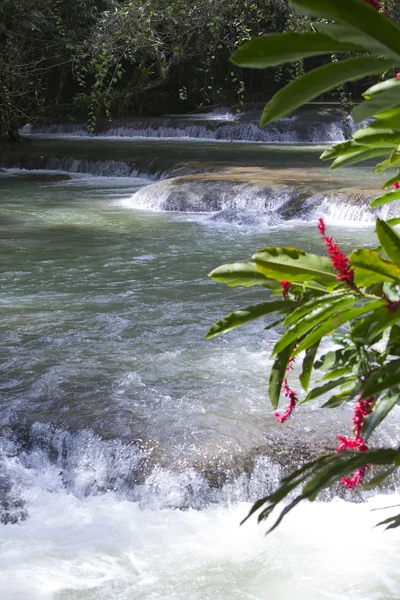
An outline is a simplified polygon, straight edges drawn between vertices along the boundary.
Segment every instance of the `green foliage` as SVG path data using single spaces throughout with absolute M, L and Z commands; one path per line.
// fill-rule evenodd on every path
M 333 240 L 326 236 L 323 220 L 319 225 L 329 258 L 310 254 L 294 248 L 267 248 L 255 253 L 252 262 L 221 266 L 210 274 L 213 279 L 232 285 L 262 285 L 268 289 L 281 284 L 283 298 L 281 302 L 272 299 L 256 307 L 235 312 L 211 328 L 212 336 L 274 311 L 282 315 L 284 331 L 271 353 L 275 359 L 270 376 L 269 395 L 273 409 L 278 407 L 282 389 L 291 399 L 296 397 L 287 382 L 291 361 L 305 350 L 300 383 L 308 391 L 312 368 L 321 373 L 319 381 L 311 388 L 303 402 L 310 402 L 326 394 L 332 394 L 322 407 L 335 408 L 346 402 L 355 401 L 354 438 L 343 438 L 340 454 L 330 454 L 307 464 L 283 479 L 277 490 L 254 504 L 249 516 L 259 510 L 259 521 L 267 518 L 282 501 L 287 503 L 270 530 L 274 529 L 288 512 L 304 499 L 314 500 L 323 489 L 355 470 L 356 477 L 343 479 L 348 487 L 358 484 L 369 466 L 388 467 L 365 485 L 369 487 L 380 484 L 400 465 L 400 449 L 367 450 L 366 441 L 400 400 L 400 237 L 391 224 L 377 218 L 376 232 L 380 245 L 377 249 L 355 249 L 347 259 Z M 306 101 L 349 80 L 361 79 L 373 74 L 385 76 L 394 67 L 400 68 L 400 30 L 394 22 L 361 0 L 291 0 L 290 5 L 313 19 L 323 19 L 313 32 L 276 34 L 259 38 L 248 43 L 234 53 L 232 59 L 237 65 L 260 68 L 338 50 L 341 58 L 332 63 L 317 67 L 288 84 L 269 101 L 261 118 L 261 125 L 286 115 Z M 355 132 L 352 140 L 334 146 L 323 153 L 321 159 L 333 161 L 331 169 L 390 153 L 388 158 L 377 166 L 379 171 L 394 168 L 397 172 L 383 185 L 384 190 L 393 184 L 397 190 L 386 192 L 371 204 L 377 206 L 400 198 L 398 187 L 400 154 L 400 79 L 387 78 L 366 89 L 362 103 L 353 110 L 355 121 L 374 116 L 374 121 Z M 327 336 L 335 342 L 335 349 L 318 356 L 319 345 Z M 382 522 L 390 528 L 400 526 L 400 514 Z M 342 452 L 346 447 L 363 452 Z

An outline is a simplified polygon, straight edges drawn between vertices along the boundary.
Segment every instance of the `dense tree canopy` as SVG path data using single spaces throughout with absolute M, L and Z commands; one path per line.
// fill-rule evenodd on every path
M 174 0 L 75 0 L 67 3 L 62 0 L 0 0 L 0 137 L 18 138 L 18 127 L 46 114 L 51 117 L 58 113 L 69 115 L 78 114 L 87 116 L 89 127 L 95 128 L 97 116 L 130 113 L 155 114 L 170 111 L 189 110 L 199 106 L 224 103 L 236 104 L 259 97 L 263 100 L 271 96 L 287 80 L 298 76 L 303 70 L 303 61 L 274 66 L 266 71 L 245 71 L 229 62 L 229 57 L 236 48 L 256 36 L 285 30 L 298 31 L 312 29 L 312 19 L 298 13 L 284 0 L 197 0 L 190 2 Z M 384 8 L 398 18 L 400 9 L 394 0 L 386 0 Z M 330 56 L 316 59 L 330 60 Z

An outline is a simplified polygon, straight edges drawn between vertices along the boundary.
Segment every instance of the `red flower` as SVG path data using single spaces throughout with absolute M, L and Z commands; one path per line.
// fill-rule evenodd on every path
M 282 392 L 289 398 L 289 402 L 288 406 L 281 416 L 277 411 L 274 414 L 276 421 L 280 423 L 284 423 L 288 419 L 292 413 L 298 401 L 298 397 L 296 393 L 293 389 L 289 387 L 288 382 L 288 372 L 291 370 L 294 358 L 290 358 L 288 365 L 286 369 L 286 375 L 283 381 L 282 386 Z
M 364 399 L 359 399 L 354 407 L 353 416 L 353 425 L 354 437 L 350 438 L 343 436 L 338 436 L 339 444 L 336 450 L 338 454 L 344 450 L 358 450 L 362 452 L 369 450 L 361 434 L 364 421 L 366 416 L 372 412 L 376 400 L 372 397 Z M 344 487 L 351 489 L 358 486 L 369 466 L 370 465 L 365 465 L 357 469 L 353 474 L 351 478 L 343 477 L 341 481 Z
M 341 482 L 344 487 L 348 489 L 352 489 L 358 486 L 360 483 L 365 474 L 369 467 L 369 465 L 364 465 L 366 466 L 361 467 L 356 470 L 351 478 L 343 477 L 341 478 Z
M 291 283 L 292 282 L 286 281 L 280 281 L 280 283 L 282 290 L 282 295 L 284 300 L 287 300 L 288 298 L 288 293 Z
M 395 182 L 393 185 L 394 190 L 395 189 L 399 189 L 400 188 L 400 184 L 399 182 Z M 400 78 L 400 73 L 399 74 L 398 72 L 397 77 Z
M 337 244 L 332 238 L 325 235 L 326 227 L 323 218 L 320 218 L 318 222 L 318 227 L 327 250 L 332 262 L 333 268 L 339 272 L 337 279 L 352 286 L 354 277 L 354 271 L 351 267 L 348 259 Z

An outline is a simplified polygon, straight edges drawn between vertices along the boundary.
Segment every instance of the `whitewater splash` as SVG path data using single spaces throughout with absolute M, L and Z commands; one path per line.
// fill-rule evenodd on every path
M 134 209 L 191 213 L 211 213 L 204 223 L 221 223 L 237 225 L 252 228 L 264 228 L 292 221 L 315 222 L 322 214 L 328 223 L 359 225 L 374 224 L 376 217 L 387 219 L 400 216 L 399 208 L 396 203 L 387 204 L 374 210 L 369 208 L 370 202 L 379 194 L 379 190 L 352 188 L 335 189 L 325 192 L 314 192 L 303 185 L 271 184 L 260 184 L 213 179 L 208 180 L 204 177 L 185 177 L 165 180 L 142 188 L 132 196 L 121 201 L 122 206 Z
M 221 497 L 198 510 L 175 510 L 184 488 L 183 479 L 167 472 L 159 473 L 145 484 L 141 498 L 127 498 L 118 486 L 88 494 L 87 481 L 94 478 L 91 467 L 101 479 L 107 453 L 97 441 L 85 433 L 87 452 L 77 460 L 78 450 L 66 445 L 76 459 L 71 458 L 70 481 L 66 480 L 65 463 L 52 462 L 40 447 L 33 447 L 17 458 L 12 454 L 12 442 L 8 444 L 7 466 L 24 500 L 25 517 L 16 524 L 0 524 L 1 579 L 0 600 L 98 600 L 166 600 L 204 600 L 208 598 L 243 600 L 293 599 L 293 590 L 299 600 L 342 600 L 350 597 L 355 600 L 397 600 L 400 581 L 397 565 L 400 548 L 400 530 L 384 531 L 373 526 L 394 512 L 386 510 L 374 511 L 400 502 L 399 494 L 378 495 L 361 504 L 335 500 L 302 504 L 268 538 L 263 537 L 268 524 L 257 525 L 255 517 L 239 527 L 252 505 L 227 488 L 225 502 Z M 186 488 L 193 497 L 201 494 L 201 485 L 192 474 L 186 473 Z M 259 495 L 266 490 L 265 481 L 254 476 L 252 492 Z M 109 469 L 116 468 L 115 454 L 108 452 Z M 265 473 L 269 463 L 260 464 L 260 473 Z M 133 465 L 126 454 L 119 460 L 128 459 L 126 469 Z M 82 450 L 81 439 L 76 446 Z

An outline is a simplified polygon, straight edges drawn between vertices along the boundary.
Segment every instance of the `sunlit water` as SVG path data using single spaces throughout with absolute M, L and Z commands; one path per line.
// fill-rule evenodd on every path
M 0 525 L 0 599 L 8 600 L 269 599 L 398 599 L 400 592 L 400 577 L 396 569 L 400 536 L 371 526 L 388 515 L 370 509 L 399 502 L 392 493 L 357 504 L 339 499 L 301 506 L 272 536 L 264 537 L 265 526 L 257 526 L 255 520 L 238 527 L 252 501 L 275 486 L 280 476 L 279 451 L 273 444 L 334 444 L 336 433 L 346 431 L 350 416 L 347 409 L 327 414 L 309 405 L 284 428 L 275 424 L 266 394 L 270 348 L 280 332 L 276 327 L 266 332 L 257 324 L 208 342 L 203 338 L 212 322 L 235 308 L 256 303 L 266 297 L 267 291 L 224 288 L 207 280 L 207 273 L 220 263 L 249 258 L 254 250 L 270 245 L 299 246 L 307 250 L 323 251 L 314 222 L 291 221 L 276 227 L 213 222 L 208 215 L 135 210 L 134 193 L 150 181 L 132 176 L 110 177 L 13 170 L 0 175 L 2 410 L 0 448 L 0 491 L 4 524 Z M 373 228 L 331 226 L 330 232 L 348 249 L 354 243 L 374 245 Z M 394 444 L 399 434 L 396 410 L 381 439 Z

